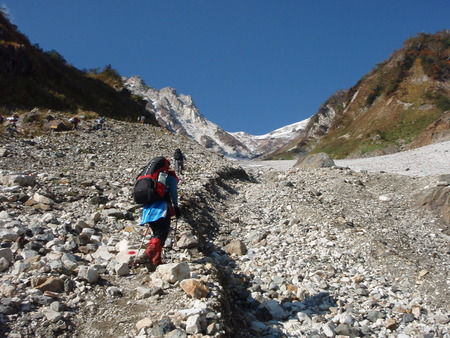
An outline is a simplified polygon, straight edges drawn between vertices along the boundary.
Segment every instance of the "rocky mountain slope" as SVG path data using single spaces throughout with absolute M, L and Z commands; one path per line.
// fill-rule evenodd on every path
M 342 104 L 342 100 L 346 97 L 346 91 L 340 90 L 334 94 L 321 105 L 317 113 L 307 120 L 308 124 L 304 127 L 302 132 L 296 135 L 290 142 L 286 142 L 284 146 L 268 151 L 263 158 L 270 159 L 285 159 L 300 158 L 305 156 L 314 149 L 315 144 L 327 133 L 334 122 L 336 116 Z
M 432 34 L 422 33 L 405 41 L 403 48 L 394 52 L 388 60 L 378 65 L 349 90 L 339 91 L 327 100 L 310 120 L 306 134 L 276 153 L 272 157 L 288 152 L 300 154 L 311 151 L 327 153 L 334 158 L 359 157 L 386 154 L 438 142 L 450 140 L 449 112 L 450 108 L 450 67 L 449 63 L 450 51 L 450 34 L 448 30 Z
M 449 189 L 449 177 L 412 177 L 379 173 L 354 172 L 348 169 L 336 168 L 282 171 L 257 169 L 244 169 L 205 149 L 189 138 L 172 134 L 160 128 L 117 121 L 109 124 L 105 130 L 53 133 L 25 139 L 14 132 L 3 134 L 0 167 L 0 331 L 4 336 L 103 337 L 165 336 L 170 337 L 339 336 L 359 336 L 444 337 L 449 335 L 448 249 L 450 233 L 440 213 L 419 207 L 417 193 L 437 188 Z M 177 238 L 173 249 L 165 248 L 164 263 L 153 273 L 144 266 L 130 267 L 129 263 L 143 241 L 143 229 L 139 225 L 139 207 L 133 204 L 130 195 L 136 173 L 153 155 L 169 156 L 181 143 L 186 151 L 187 168 L 180 184 L 182 217 L 177 224 Z
M 360 157 L 386 154 L 438 142 L 450 140 L 449 112 L 450 108 L 450 67 L 448 62 L 450 54 L 450 33 L 448 30 L 432 34 L 422 33 L 405 41 L 403 48 L 394 52 L 388 60 L 377 65 L 354 86 L 348 90 L 338 91 L 323 104 L 315 115 L 311 117 L 306 133 L 273 154 L 270 158 L 283 157 L 295 155 L 299 156 L 310 151 L 327 153 L 334 158 Z
M 159 90 L 147 86 L 142 79 L 137 76 L 134 76 L 124 80 L 124 86 L 134 94 L 140 96 L 147 102 L 146 109 L 154 115 L 161 126 L 177 134 L 188 136 L 194 139 L 200 144 L 207 148 L 227 156 L 234 157 L 251 157 L 251 151 L 243 144 L 217 125 L 208 120 L 200 114 L 191 97 L 183 94 L 178 95 L 175 89 L 169 87 Z
M 53 50 L 45 52 L 37 45 L 33 45 L 8 19 L 4 13 L 0 13 L 0 111 L 4 114 L 29 112 L 34 108 L 80 114 L 85 116 L 102 115 L 112 118 L 134 121 L 141 116 L 146 116 L 146 123 L 159 124 L 173 132 L 191 137 L 205 147 L 228 157 L 241 158 L 293 158 L 303 156 L 310 152 L 326 152 L 334 158 L 371 156 L 412 148 L 450 139 L 449 64 L 449 32 L 445 31 L 434 34 L 421 34 L 406 41 L 404 47 L 361 79 L 356 85 L 348 90 L 338 91 L 321 106 L 318 112 L 309 119 L 279 129 L 264 135 L 250 135 L 244 132 L 230 133 L 224 130 L 201 115 L 190 96 L 177 93 L 173 88 L 156 89 L 149 87 L 137 76 L 125 80 L 109 65 L 100 70 L 81 71 L 69 64 L 58 52 Z
M 395 51 L 388 60 L 378 65 L 349 90 L 339 90 L 328 99 L 311 118 L 279 129 L 265 135 L 254 136 L 244 132 L 228 133 L 202 116 L 189 95 L 178 95 L 172 87 L 159 90 L 146 86 L 140 78 L 132 77 L 126 81 L 126 88 L 148 101 L 147 109 L 157 116 L 159 123 L 170 130 L 192 137 L 205 146 L 230 157 L 259 157 L 269 159 L 290 159 L 304 156 L 310 152 L 326 152 L 334 158 L 359 157 L 386 154 L 438 142 L 450 140 L 450 92 L 449 88 L 450 70 L 448 59 L 450 51 L 448 30 L 434 34 L 421 34 L 406 41 L 402 49 Z

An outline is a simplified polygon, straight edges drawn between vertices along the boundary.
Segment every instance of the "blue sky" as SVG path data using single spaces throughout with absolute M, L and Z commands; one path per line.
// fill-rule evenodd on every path
M 431 33 L 450 28 L 450 0 L 234 0 L 110 0 L 106 1 L 78 0 L 0 0 L 0 5 L 7 8 L 12 22 L 35 44 L 46 50 L 56 50 L 70 63 L 80 69 L 102 68 L 109 64 L 123 76 L 139 75 L 147 85 L 159 89 L 169 86 L 186 95 L 191 95 L 201 114 L 228 131 L 244 131 L 258 135 L 307 118 L 313 115 L 324 101 L 337 90 L 351 87 L 377 64 L 389 58 L 393 51 L 401 48 L 404 41 L 420 32 Z

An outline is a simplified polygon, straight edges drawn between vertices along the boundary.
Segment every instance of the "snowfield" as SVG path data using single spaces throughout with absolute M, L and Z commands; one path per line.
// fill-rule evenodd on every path
M 334 160 L 336 166 L 343 167 L 348 167 L 355 171 L 382 172 L 412 176 L 418 176 L 418 177 L 450 174 L 450 141 L 447 141 L 407 151 L 377 157 L 345 160 Z M 296 160 L 281 160 L 279 161 L 240 161 L 241 166 L 247 168 L 272 168 L 278 170 L 289 170 L 295 164 Z

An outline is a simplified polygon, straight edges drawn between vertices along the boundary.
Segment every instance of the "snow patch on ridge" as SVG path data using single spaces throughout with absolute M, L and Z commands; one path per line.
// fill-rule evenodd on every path
M 175 133 L 187 136 L 194 139 L 203 146 L 227 157 L 239 159 L 246 158 L 253 158 L 275 150 L 279 148 L 297 137 L 301 131 L 305 129 L 308 123 L 309 119 L 304 120 L 275 130 L 263 135 L 253 135 L 243 132 L 228 132 L 224 130 L 219 126 L 205 118 L 198 110 L 190 95 L 178 94 L 174 88 L 167 87 L 160 90 L 147 86 L 141 78 L 137 76 L 133 76 L 129 78 L 124 78 L 124 86 L 134 94 L 142 96 L 147 102 L 146 109 L 154 115 L 160 125 Z

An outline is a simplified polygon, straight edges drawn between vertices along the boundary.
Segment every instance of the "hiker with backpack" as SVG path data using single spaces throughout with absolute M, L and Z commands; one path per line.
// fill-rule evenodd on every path
M 95 130 L 103 130 L 103 126 L 106 120 L 106 118 L 102 116 L 102 117 L 96 119 L 95 122 L 96 123 L 94 127 L 92 128 Z
M 7 119 L 9 123 L 9 127 L 16 129 L 17 127 L 17 122 L 19 121 L 19 117 L 17 113 L 14 113 L 13 115 L 7 118 Z
M 133 191 L 133 196 L 136 203 L 143 205 L 141 220 L 140 225 L 145 225 L 152 229 L 153 235 L 148 244 L 146 249 L 143 254 L 136 258 L 136 263 L 149 263 L 154 266 L 162 265 L 162 250 L 169 233 L 171 220 L 171 216 L 180 217 L 180 209 L 178 205 L 178 184 L 179 180 L 174 171 L 169 170 L 170 162 L 164 157 L 154 157 L 139 175 Z
M 184 162 L 186 158 L 179 148 L 177 148 L 174 153 L 174 162 L 175 170 L 178 175 L 181 175 L 184 169 Z
M 73 117 L 68 120 L 72 125 L 72 130 L 78 130 L 78 126 L 81 121 L 77 116 L 75 116 Z

